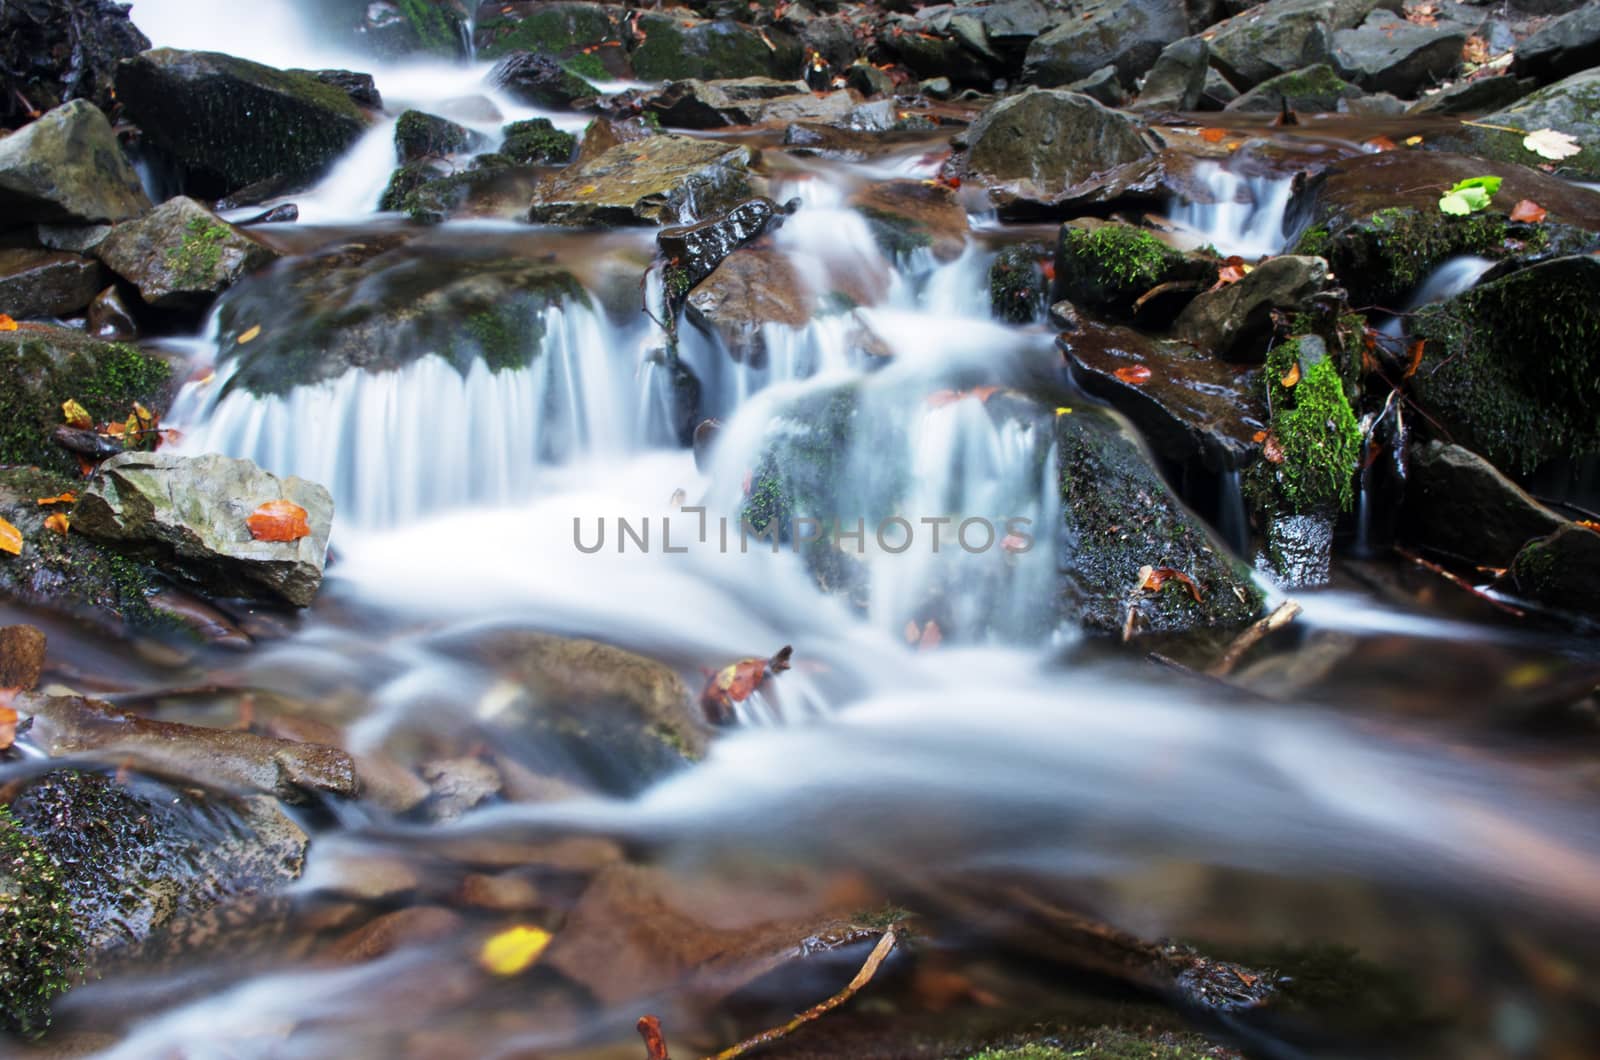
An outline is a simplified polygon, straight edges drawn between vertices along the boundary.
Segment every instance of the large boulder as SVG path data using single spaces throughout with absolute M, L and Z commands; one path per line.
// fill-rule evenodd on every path
M 641 80 L 664 81 L 703 78 L 709 79 L 793 76 L 801 67 L 803 55 L 798 41 L 785 31 L 772 27 L 762 30 L 728 20 L 703 20 L 684 17 L 674 12 L 663 11 L 640 15 L 634 22 L 641 41 L 629 55 L 635 75 Z
M 108 0 L 79 0 L 66 12 L 58 0 L 10 0 L 0 7 L 0 127 L 20 125 L 33 113 L 49 111 L 71 100 L 85 100 L 106 111 L 115 103 L 113 83 L 117 63 L 150 47 L 150 42 L 129 19 L 129 5 Z
M 1385 10 L 1376 10 L 1357 28 L 1334 32 L 1332 40 L 1332 61 L 1343 75 L 1369 91 L 1390 93 L 1407 98 L 1415 96 L 1421 89 L 1447 79 L 1460 67 L 1462 48 L 1472 28 L 1458 23 L 1442 22 L 1423 27 Z
M 1362 97 L 1363 93 L 1353 85 L 1339 77 L 1332 67 L 1324 63 L 1269 78 L 1227 104 L 1224 110 L 1279 114 L 1284 108 L 1303 113 L 1336 112 L 1341 102 Z
M 622 53 L 619 20 L 626 12 L 620 7 L 568 0 L 519 1 L 481 11 L 474 33 L 478 58 L 493 61 L 518 52 L 544 53 L 567 59 L 575 55 L 600 56 L 603 63 L 610 55 Z M 585 71 L 585 76 L 599 77 L 603 71 Z
M 194 200 L 180 196 L 165 203 L 144 218 L 119 224 L 96 248 L 96 255 L 112 270 L 135 286 L 146 303 L 159 308 L 188 309 L 201 308 L 245 275 L 275 261 L 280 253 L 226 222 Z
M 22 318 L 69 315 L 83 310 L 104 285 L 104 275 L 98 262 L 81 255 L 55 251 L 24 249 L 0 249 L 0 304 L 12 318 Z
M 0 228 L 23 223 L 83 223 L 120 221 L 136 217 L 151 207 L 133 168 L 123 155 L 117 138 L 105 116 L 92 104 L 79 100 L 60 106 L 0 141 L 0 219 Z
M 1114 66 L 1124 88 L 1132 88 L 1135 79 L 1150 69 L 1165 47 L 1188 33 L 1188 17 L 1183 0 L 1091 0 L 1086 4 L 1074 5 L 1070 16 L 1028 46 L 1023 68 L 1023 81 L 1045 87 L 1059 87 L 1076 81 L 1107 65 Z
M 169 154 L 183 168 L 185 192 L 213 200 L 255 183 L 276 179 L 291 187 L 308 186 L 353 144 L 367 128 L 367 118 L 345 92 L 305 72 L 285 71 L 218 53 L 157 48 L 121 63 L 117 78 L 117 94 L 129 119 L 138 124 L 147 140 Z
M 1142 82 L 1136 105 L 1141 109 L 1192 111 L 1197 108 L 1204 93 L 1209 65 L 1209 46 L 1202 37 L 1194 36 L 1175 41 L 1164 48 Z
M 1600 280 L 1600 259 L 1588 254 L 1548 260 L 1478 286 L 1455 298 L 1421 309 L 1411 318 L 1410 337 L 1425 341 L 1422 360 L 1411 382 L 1416 401 L 1455 440 L 1514 474 L 1531 472 L 1542 462 L 1554 459 L 1583 459 L 1600 453 L 1600 309 L 1593 295 Z
M 1330 60 L 1334 32 L 1358 26 L 1376 8 L 1399 9 L 1396 0 L 1267 0 L 1211 27 L 1207 32 L 1213 64 L 1239 89 L 1248 89 L 1272 77 Z
M 1600 181 L 1600 68 L 1590 68 L 1528 95 L 1506 107 L 1482 117 L 1473 124 L 1427 140 L 1427 145 L 1436 149 L 1462 152 L 1493 160 L 1528 165 L 1544 164 L 1542 159 L 1523 145 L 1523 133 L 1548 128 L 1574 137 L 1581 149 L 1578 153 L 1555 163 L 1561 175 L 1584 181 Z
M 1600 64 L 1600 5 L 1588 3 L 1544 26 L 1516 45 L 1513 72 L 1518 76 L 1531 76 L 1547 82 L 1570 76 Z
M 1056 90 L 1031 89 L 998 102 L 981 113 L 967 132 L 965 171 L 971 181 L 988 187 L 991 198 L 1005 210 L 1046 210 L 1089 189 L 1098 177 L 1117 166 L 1154 156 L 1156 149 L 1154 136 L 1141 121 L 1107 108 L 1087 96 Z
M 1434 440 L 1412 447 L 1400 530 L 1408 539 L 1429 548 L 1484 567 L 1505 568 L 1530 540 L 1552 534 L 1566 522 L 1528 494 L 1485 459 L 1460 446 Z
M 279 479 L 249 461 L 216 455 L 188 457 L 164 453 L 127 452 L 103 462 L 73 510 L 73 529 L 147 558 L 175 576 L 196 583 L 212 594 L 277 598 L 299 607 L 309 606 L 320 586 L 333 514 L 333 501 L 325 487 L 294 477 Z M 310 533 L 291 542 L 256 539 L 247 521 L 264 503 L 285 500 L 305 510 Z
M 532 221 L 568 225 L 658 224 L 676 220 L 691 203 L 703 215 L 726 208 L 752 195 L 748 167 L 751 155 L 747 147 L 672 135 L 662 135 L 618 144 L 587 161 L 582 160 L 543 183 L 536 192 L 530 212 Z
M 502 60 L 488 73 L 487 82 L 518 101 L 536 107 L 569 107 L 577 100 L 597 96 L 598 90 L 548 55 L 527 53 L 516 53 Z

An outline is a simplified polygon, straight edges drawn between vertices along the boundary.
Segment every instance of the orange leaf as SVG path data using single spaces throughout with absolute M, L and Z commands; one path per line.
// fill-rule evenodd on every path
M 1600 522 L 1592 520 L 1578 520 L 1575 525 L 1600 534 Z
M 1279 465 L 1285 463 L 1286 457 L 1275 434 L 1270 432 L 1263 443 L 1263 451 L 1265 459 L 1272 464 Z
M 1388 136 L 1378 135 L 1365 141 L 1365 146 L 1372 147 L 1376 152 L 1381 152 L 1395 150 L 1397 146 Z
M 1209 127 L 1200 129 L 1199 136 L 1208 143 L 1217 143 L 1223 140 L 1227 135 L 1226 130 L 1219 128 Z
M 731 664 L 711 676 L 701 695 L 701 706 L 708 720 L 721 725 L 734 719 L 733 705 L 749 698 L 770 676 L 790 669 L 791 646 L 786 646 L 770 659 L 746 658 Z
M 77 495 L 72 491 L 67 491 L 57 495 L 45 498 L 40 498 L 35 502 L 40 506 L 47 506 L 57 504 L 67 504 L 76 503 L 77 499 Z
M 17 322 L 7 314 L 0 313 L 0 331 L 14 331 L 18 329 Z
M 15 525 L 0 517 L 0 550 L 15 555 L 21 555 L 23 540 L 21 533 Z
M 1166 567 L 1158 568 L 1147 566 L 1140 569 L 1141 580 L 1139 589 L 1158 593 L 1169 580 L 1176 580 L 1186 588 L 1197 603 L 1202 601 L 1201 591 L 1192 577 L 1174 568 Z
M 1223 260 L 1219 269 L 1218 278 L 1210 290 L 1214 291 L 1231 284 L 1236 283 L 1243 279 L 1251 270 L 1241 257 L 1234 255 Z
M 1485 39 L 1477 35 L 1472 35 L 1467 38 L 1463 45 L 1461 57 L 1464 62 L 1482 65 L 1490 60 L 1489 48 Z
M 1412 343 L 1408 351 L 1408 366 L 1402 378 L 1409 379 L 1415 374 L 1421 363 L 1425 347 L 1426 340 L 1420 339 Z
M 927 650 L 938 647 L 942 640 L 942 633 L 939 626 L 931 620 L 924 625 L 917 642 L 919 650 Z
M 1537 223 L 1544 221 L 1547 215 L 1547 210 L 1530 200 L 1524 199 L 1517 203 L 1510 214 L 1510 220 L 1518 222 Z
M 1280 380 L 1280 384 L 1286 388 L 1292 388 L 1301 380 L 1301 370 L 1298 362 L 1295 362 Z
M 1253 441 L 1258 444 L 1265 442 L 1268 436 L 1267 432 L 1263 430 L 1257 430 L 1253 436 Z
M 87 411 L 80 403 L 73 399 L 69 399 L 62 403 L 62 409 L 64 422 L 71 427 L 79 429 L 91 429 L 93 425 L 92 419 Z
M 17 722 L 19 716 L 15 710 L 7 706 L 0 706 L 0 751 L 10 748 L 14 742 Z
M 298 540 L 310 534 L 306 509 L 286 500 L 276 500 L 261 505 L 246 519 L 252 538 L 274 542 L 289 542 Z
M 1130 385 L 1141 385 L 1151 378 L 1151 370 L 1143 365 L 1131 365 L 1117 368 L 1113 374 L 1123 382 Z
M 48 516 L 44 522 L 45 528 L 64 536 L 69 532 L 70 520 L 66 514 L 57 512 Z

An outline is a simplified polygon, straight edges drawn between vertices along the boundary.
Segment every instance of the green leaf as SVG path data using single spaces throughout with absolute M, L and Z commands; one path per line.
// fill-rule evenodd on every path
M 1451 192 L 1482 188 L 1490 196 L 1497 193 L 1502 183 L 1502 177 L 1490 175 L 1464 179 L 1452 187 Z
M 1463 180 L 1454 185 L 1439 201 L 1439 209 L 1447 215 L 1464 215 L 1488 208 L 1494 194 L 1498 192 L 1503 178 L 1496 176 L 1482 176 Z
M 1464 196 L 1457 194 L 1447 194 L 1439 199 L 1439 208 L 1443 213 L 1451 215 L 1466 215 L 1472 212 L 1473 208 Z

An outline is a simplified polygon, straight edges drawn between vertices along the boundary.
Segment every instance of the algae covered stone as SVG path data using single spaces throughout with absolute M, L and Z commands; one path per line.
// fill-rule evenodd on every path
M 95 106 L 80 99 L 55 109 L 0 140 L 0 215 L 9 223 L 86 223 L 123 221 L 143 214 L 151 205 L 132 166 L 124 156 L 109 122 Z
M 31 1037 L 42 1032 L 49 1026 L 51 1001 L 71 984 L 82 957 L 83 939 L 73 921 L 66 884 L 59 866 L 34 839 L 20 829 L 8 806 L 0 805 L 0 1030 Z
M 654 224 L 673 222 L 690 203 L 702 217 L 752 196 L 748 166 L 752 155 L 747 147 L 674 135 L 657 135 L 616 145 L 555 175 L 536 191 L 529 218 L 536 222 L 572 225 Z
M 138 288 L 141 298 L 152 307 L 177 309 L 202 307 L 241 277 L 278 259 L 278 252 L 226 222 L 194 200 L 178 196 L 164 204 L 142 219 L 117 226 L 96 249 L 96 254 L 111 269 Z

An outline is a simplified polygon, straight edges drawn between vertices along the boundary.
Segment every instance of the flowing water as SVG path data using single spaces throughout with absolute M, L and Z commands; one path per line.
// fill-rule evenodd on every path
M 1485 735 L 1546 675 L 1577 665 L 1584 645 L 1544 643 L 1355 584 L 1302 595 L 1301 652 L 1261 686 L 1285 689 L 1279 703 L 1192 679 L 1149 662 L 1109 659 L 1071 625 L 1046 615 L 1061 551 L 1073 546 L 1040 528 L 1028 547 L 898 551 L 867 528 L 862 579 L 851 594 L 823 594 L 800 555 L 737 533 L 749 477 L 773 443 L 802 445 L 818 425 L 796 411 L 847 390 L 881 429 L 859 436 L 829 484 L 841 511 L 870 511 L 884 475 L 914 483 L 905 515 L 1057 522 L 1054 453 L 1046 431 L 987 412 L 977 383 L 1029 389 L 1046 376 L 1062 406 L 1093 403 L 1056 379 L 1052 334 L 992 321 L 986 283 L 993 243 L 974 232 L 964 253 L 886 258 L 846 192 L 862 181 L 931 173 L 937 142 L 865 164 L 798 161 L 773 177 L 772 197 L 802 205 L 773 238 L 797 275 L 816 291 L 845 276 L 860 296 L 799 326 L 765 325 L 756 357 L 733 358 L 721 340 L 686 325 L 680 354 L 702 385 L 701 407 L 724 422 L 716 449 L 701 465 L 678 441 L 663 334 L 643 311 L 619 311 L 597 265 L 582 304 L 542 310 L 540 352 L 530 368 L 491 372 L 480 360 L 464 370 L 437 349 L 389 372 L 359 368 L 270 397 L 228 385 L 239 365 L 219 356 L 215 329 L 195 340 L 196 378 L 172 408 L 185 450 L 244 456 L 327 485 L 338 502 L 332 563 L 319 602 L 288 636 L 241 656 L 200 660 L 207 677 L 345 728 L 349 750 L 407 758 L 423 748 L 486 747 L 524 768 L 563 777 L 575 798 L 501 803 L 447 824 L 402 823 L 369 803 L 305 817 L 316 832 L 302 895 L 338 885 L 347 864 L 374 852 L 419 866 L 479 843 L 515 850 L 560 835 L 617 839 L 720 901 L 720 916 L 760 920 L 773 894 L 865 878 L 872 893 L 960 920 L 974 909 L 967 958 L 1030 949 L 990 890 L 994 880 L 1030 881 L 1037 891 L 1146 937 L 1199 938 L 1238 945 L 1346 944 L 1402 972 L 1452 1030 L 1414 1055 L 1582 1055 L 1600 920 L 1600 829 L 1585 794 L 1593 779 L 1542 743 L 1497 750 Z M 62 1012 L 115 1028 L 109 1056 L 430 1056 L 428 1033 L 452 1030 L 478 1054 L 638 1056 L 633 1019 L 687 1003 L 689 982 L 641 987 L 637 997 L 512 995 L 475 977 L 470 938 L 422 938 L 351 968 L 300 963 L 288 948 L 256 960 L 207 951 L 74 992 Z M 528 694 L 474 658 L 470 646 L 507 628 L 584 635 L 665 660 L 696 683 L 700 669 L 793 645 L 796 667 L 740 706 L 739 720 L 699 765 L 654 782 L 510 724 Z M 255 3 L 238 10 L 140 0 L 133 15 L 158 44 L 205 46 L 287 65 L 373 66 L 363 58 L 318 53 L 287 3 Z M 390 123 L 378 123 L 274 235 L 310 248 L 354 231 L 393 231 L 373 211 L 391 164 Z M 1213 203 L 1178 203 L 1173 216 L 1227 253 L 1260 255 L 1282 250 L 1288 181 L 1206 175 Z M 449 223 L 417 238 L 445 245 L 500 243 L 527 257 L 642 262 L 646 236 L 586 238 L 495 223 Z M 477 92 L 486 64 L 383 66 L 376 71 L 391 114 Z M 1260 1055 L 1340 1055 L 1348 1038 L 1270 1028 Z M 1221 534 L 1242 542 L 1237 478 L 1229 480 Z M 944 642 L 935 651 L 908 641 L 935 615 Z M 134 686 L 168 681 L 128 660 L 123 673 Z M 619 520 L 654 534 L 649 551 L 623 538 Z M 495 98 L 507 121 L 532 112 Z

